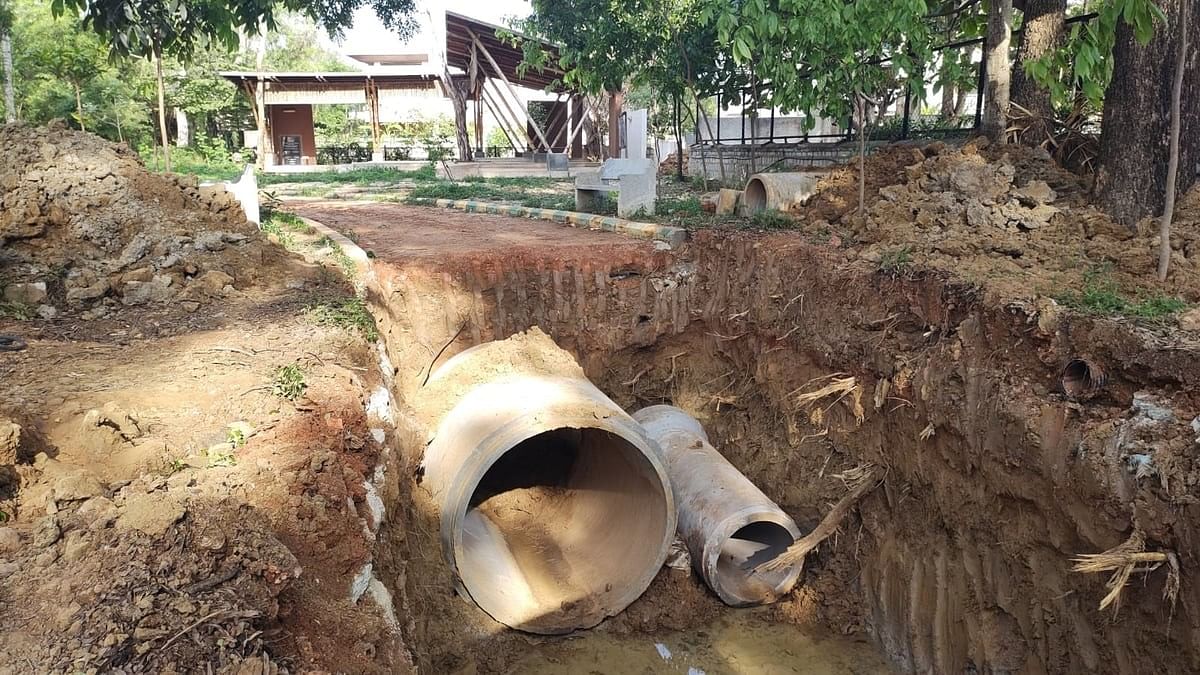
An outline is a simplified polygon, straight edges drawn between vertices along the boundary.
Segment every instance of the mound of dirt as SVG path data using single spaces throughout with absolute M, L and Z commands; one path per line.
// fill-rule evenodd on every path
M 13 124 L 0 127 L 0 190 L 0 284 L 6 301 L 38 307 L 38 314 L 54 316 L 63 305 L 76 310 L 105 303 L 133 306 L 184 300 L 199 303 L 256 283 L 263 266 L 284 258 L 283 253 L 263 240 L 254 224 L 248 222 L 234 198 L 221 186 L 199 186 L 194 177 L 151 173 L 129 147 L 59 126 L 45 128 Z
M 833 171 L 819 186 L 819 193 L 798 214 L 809 224 L 846 231 L 853 240 L 866 245 L 859 256 L 866 261 L 895 268 L 914 263 L 948 271 L 1005 299 L 1026 299 L 1084 287 L 1087 279 L 1102 276 L 1106 286 L 1134 296 L 1157 294 L 1178 295 L 1191 302 L 1200 298 L 1200 190 L 1194 191 L 1181 203 L 1172 232 L 1173 259 L 1170 279 L 1163 285 L 1154 278 L 1158 244 L 1156 223 L 1147 220 L 1136 231 L 1124 228 L 1087 201 L 1086 181 L 1058 166 L 1045 153 L 1019 146 L 988 147 L 982 138 L 956 149 L 938 141 L 924 146 L 900 145 L 887 147 L 870 156 L 866 163 L 866 217 L 858 218 L 857 163 Z

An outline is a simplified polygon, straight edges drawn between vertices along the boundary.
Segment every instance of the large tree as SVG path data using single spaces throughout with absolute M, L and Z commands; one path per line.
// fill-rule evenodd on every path
M 548 55 L 536 41 L 523 41 L 526 67 L 541 68 L 550 66 L 562 69 L 564 84 L 588 93 L 606 93 L 609 101 L 609 154 L 615 156 L 619 151 L 618 118 L 626 86 L 647 64 L 649 55 L 657 45 L 650 44 L 651 36 L 643 32 L 645 21 L 652 13 L 661 13 L 671 2 L 647 3 L 624 0 L 531 0 L 532 10 L 528 18 L 515 22 L 515 27 L 527 35 L 558 45 L 559 62 L 550 64 Z
M 1112 78 L 1105 92 L 1101 135 L 1100 164 L 1096 179 L 1096 193 L 1108 212 L 1121 222 L 1131 227 L 1144 217 L 1158 214 L 1163 210 L 1168 190 L 1187 191 L 1196 181 L 1196 167 L 1200 159 L 1200 89 L 1200 60 L 1193 53 L 1183 74 L 1178 165 L 1180 169 L 1174 187 L 1166 184 L 1169 151 L 1171 98 L 1180 37 L 1179 22 L 1181 11 L 1188 11 L 1191 26 L 1200 25 L 1200 3 L 1193 0 L 1160 0 L 1156 5 L 1166 19 L 1151 27 L 1123 21 L 1117 26 L 1112 65 Z M 1139 41 L 1139 31 L 1146 40 Z
M 1024 0 L 1022 27 L 1016 52 L 1016 66 L 1012 71 L 1011 102 L 1017 108 L 1017 112 L 1030 118 L 1021 130 L 1019 139 L 1024 144 L 1039 145 L 1045 141 L 1050 131 L 1049 121 L 1054 115 L 1050 88 L 1039 82 L 1023 65 L 1045 58 L 1059 48 L 1063 41 L 1067 0 Z
M 1011 46 L 1012 0 L 989 0 L 987 20 L 987 31 L 984 47 L 984 65 L 986 72 L 984 107 L 982 122 L 982 132 L 995 142 L 1005 142 L 1010 108 L 1011 72 L 1010 50 Z
M 12 123 L 16 120 L 15 100 L 13 80 L 13 61 L 11 35 L 13 24 L 13 14 L 7 2 L 0 0 L 0 65 L 3 69 L 3 88 L 6 122 Z

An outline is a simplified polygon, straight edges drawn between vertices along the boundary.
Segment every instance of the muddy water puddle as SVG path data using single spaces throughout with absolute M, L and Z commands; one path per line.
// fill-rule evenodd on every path
M 655 674 L 716 675 L 768 675 L 798 673 L 809 675 L 880 675 L 894 672 L 871 642 L 768 621 L 763 610 L 728 611 L 713 622 L 694 630 L 647 635 L 616 635 L 600 629 L 531 647 L 530 653 L 508 670 L 510 674 L 557 675 L 632 675 Z

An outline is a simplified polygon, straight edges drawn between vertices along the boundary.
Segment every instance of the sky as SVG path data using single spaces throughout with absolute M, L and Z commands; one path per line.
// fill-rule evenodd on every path
M 355 16 L 354 25 L 346 31 L 342 39 L 331 45 L 334 49 L 343 53 L 372 54 L 427 52 L 431 49 L 428 13 L 436 15 L 448 10 L 484 21 L 500 25 L 507 25 L 510 17 L 526 17 L 530 11 L 529 0 L 488 0 L 484 2 L 477 0 L 418 0 L 417 18 L 422 24 L 421 30 L 407 44 L 385 29 L 370 7 L 360 8 Z

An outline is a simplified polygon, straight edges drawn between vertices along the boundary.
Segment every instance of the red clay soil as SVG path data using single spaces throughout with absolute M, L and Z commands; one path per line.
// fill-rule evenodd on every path
M 386 262 L 418 260 L 440 262 L 503 249 L 508 258 L 534 249 L 544 252 L 570 248 L 575 256 L 582 250 L 593 250 L 599 258 L 618 248 L 638 248 L 653 251 L 653 243 L 615 233 L 589 230 L 538 220 L 462 212 L 457 210 L 368 201 L 331 201 L 293 200 L 287 202 L 287 210 L 314 219 L 350 236 L 360 247 Z

